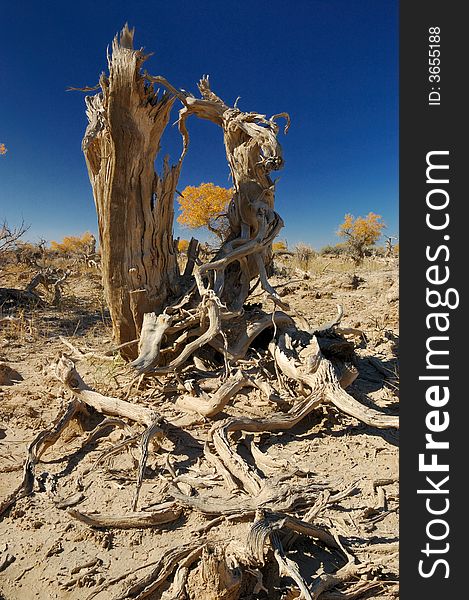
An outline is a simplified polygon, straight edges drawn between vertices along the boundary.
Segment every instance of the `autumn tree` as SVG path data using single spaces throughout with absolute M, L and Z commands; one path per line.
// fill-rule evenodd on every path
M 7 152 L 8 151 L 5 144 L 4 143 L 0 143 L 0 155 L 5 155 Z
M 189 241 L 185 239 L 179 239 L 178 242 L 177 246 L 179 254 L 180 253 L 187 253 L 189 246 Z
M 233 188 L 229 189 L 214 185 L 213 183 L 203 183 L 198 186 L 187 186 L 178 198 L 179 208 L 181 213 L 176 220 L 182 225 L 194 229 L 204 227 L 208 228 L 213 233 L 223 242 L 226 237 L 230 228 L 227 216 L 228 205 L 233 196 L 234 192 Z
M 286 252 L 288 251 L 288 247 L 286 242 L 282 240 L 275 242 L 272 245 L 272 249 L 274 253 L 281 253 Z
M 51 241 L 51 249 L 59 253 L 68 255 L 89 254 L 94 254 L 96 250 L 96 239 L 93 234 L 89 232 L 85 232 L 82 236 L 65 236 L 61 242 Z
M 350 214 L 346 214 L 343 222 L 338 228 L 337 235 L 345 239 L 345 243 L 349 254 L 357 266 L 361 264 L 366 254 L 366 251 L 377 242 L 385 225 L 380 215 L 371 212 L 365 217 L 355 217 Z

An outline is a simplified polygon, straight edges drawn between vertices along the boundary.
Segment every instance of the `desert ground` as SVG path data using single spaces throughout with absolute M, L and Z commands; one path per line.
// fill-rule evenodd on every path
M 37 288 L 44 302 L 39 306 L 10 302 L 0 307 L 2 320 L 0 327 L 0 503 L 20 485 L 27 445 L 51 423 L 70 398 L 70 391 L 52 376 L 48 367 L 61 353 L 70 357 L 87 386 L 101 393 L 155 409 L 170 423 L 179 423 L 151 445 L 139 499 L 140 511 L 174 500 L 173 487 L 194 500 L 192 508 L 182 504 L 177 519 L 156 526 L 127 528 L 89 525 L 77 518 L 77 512 L 121 515 L 131 510 L 139 458 L 138 441 L 128 445 L 121 442 L 141 432 L 141 426 L 130 422 L 102 429 L 91 439 L 89 435 L 104 417 L 91 409 L 70 422 L 58 440 L 40 456 L 33 493 L 14 502 L 0 520 L 0 596 L 3 600 L 56 599 L 78 600 L 139 597 L 176 599 L 173 570 L 159 588 L 143 596 L 129 590 L 179 547 L 197 548 L 205 544 L 216 561 L 217 548 L 243 543 L 254 520 L 253 512 L 243 511 L 244 493 L 229 494 L 218 469 L 204 461 L 204 445 L 213 422 L 231 416 L 261 418 L 291 408 L 265 398 L 254 388 L 244 388 L 213 418 L 189 415 L 175 405 L 170 383 L 136 379 L 118 353 L 106 352 L 114 348 L 99 271 L 81 264 L 72 268 L 58 306 L 52 306 L 49 291 Z M 308 483 L 316 499 L 306 507 L 291 507 L 287 513 L 330 529 L 359 567 L 351 579 L 332 581 L 312 597 L 321 599 L 358 598 L 392 599 L 398 596 L 398 437 L 396 429 L 376 429 L 344 414 L 331 405 L 321 405 L 291 429 L 272 433 L 241 433 L 233 438 L 240 454 L 247 454 L 254 441 L 263 474 L 290 488 Z M 298 319 L 314 327 L 333 318 L 340 304 L 343 308 L 342 326 L 346 339 L 353 343 L 359 376 L 346 391 L 362 403 L 390 415 L 398 415 L 399 355 L 398 310 L 398 259 L 369 258 L 355 271 L 353 263 L 339 257 L 317 257 L 301 269 L 290 257 L 278 257 L 271 282 Z M 311 537 L 290 533 L 287 556 L 310 584 L 344 565 L 337 553 Z M 237 592 L 241 599 L 265 598 L 283 600 L 304 597 L 291 578 L 280 572 L 277 562 L 266 558 L 264 567 L 252 566 L 250 591 Z M 229 589 L 216 595 L 203 585 L 208 575 L 199 564 L 187 564 L 186 596 L 191 599 L 231 598 Z M 0 267 L 1 287 L 23 289 L 35 273 L 31 266 L 10 263 Z M 231 506 L 237 502 L 240 510 L 217 511 L 216 506 Z M 270 303 L 260 288 L 255 302 Z

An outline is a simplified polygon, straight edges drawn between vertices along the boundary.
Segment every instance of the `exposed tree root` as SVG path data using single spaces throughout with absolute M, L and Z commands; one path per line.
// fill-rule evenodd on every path
M 124 600 L 130 598 L 137 600 L 145 598 L 160 588 L 172 574 L 175 569 L 178 565 L 188 566 L 201 556 L 204 545 L 199 545 L 194 548 L 194 544 L 187 544 L 187 545 L 176 548 L 166 553 L 160 560 L 155 568 L 141 580 L 127 588 L 123 595 L 116 596 L 113 600 Z
M 279 335 L 278 342 L 270 344 L 270 349 L 278 366 L 285 375 L 308 386 L 313 390 L 318 389 L 324 401 L 332 403 L 340 410 L 371 426 L 379 428 L 399 428 L 399 421 L 398 417 L 386 415 L 364 406 L 348 394 L 343 388 L 345 384 L 349 385 L 357 372 L 347 368 L 342 373 L 340 381 L 337 375 L 338 369 L 327 359 L 321 353 L 320 346 L 314 336 L 300 352 L 295 351 L 293 344 L 301 342 L 296 331 L 289 329 Z
M 77 371 L 73 362 L 64 355 L 51 366 L 51 373 L 60 381 L 69 388 L 72 393 L 85 404 L 106 415 L 122 417 L 149 427 L 152 426 L 157 416 L 156 412 L 145 407 L 116 398 L 103 395 L 87 386 Z
M 35 467 L 40 457 L 45 451 L 45 450 L 56 442 L 65 428 L 74 416 L 82 409 L 79 400 L 74 399 L 64 407 L 54 421 L 48 428 L 37 435 L 27 448 L 27 457 L 23 469 L 24 474 L 22 484 L 0 504 L 0 517 L 19 499 L 29 495 L 33 492 L 35 479 Z
M 141 331 L 139 345 L 139 356 L 130 364 L 140 372 L 144 372 L 152 367 L 156 365 L 159 357 L 161 345 L 163 337 L 171 324 L 171 316 L 164 313 L 159 315 L 152 313 L 146 313 L 144 316 Z
M 230 400 L 243 387 L 251 384 L 241 371 L 238 371 L 224 382 L 216 392 L 210 396 L 203 391 L 199 396 L 191 395 L 184 395 L 179 397 L 176 403 L 177 407 L 185 411 L 191 412 L 195 412 L 206 417 L 212 417 L 221 412 L 226 405 Z
M 304 345 L 298 344 L 279 327 L 277 334 L 279 341 L 273 352 L 282 371 L 309 390 L 306 396 L 296 401 L 288 412 L 274 414 L 263 419 L 229 418 L 215 423 L 210 431 L 204 453 L 208 462 L 217 466 L 218 471 L 233 490 L 240 487 L 245 494 L 229 501 L 212 497 L 186 496 L 176 488 L 178 478 L 173 476 L 174 484 L 170 491 L 173 500 L 144 511 L 136 512 L 139 491 L 142 483 L 150 439 L 155 435 L 162 436 L 167 427 L 154 410 L 116 398 L 105 396 L 89 388 L 81 378 L 71 360 L 62 356 L 52 367 L 51 371 L 76 397 L 46 431 L 38 435 L 29 447 L 23 484 L 2 505 L 3 512 L 19 498 L 31 493 L 34 483 L 34 466 L 42 452 L 56 441 L 70 419 L 86 405 L 110 417 L 94 429 L 85 442 L 91 442 L 107 427 L 126 423 L 122 419 L 133 421 L 146 427 L 140 439 L 141 456 L 132 511 L 126 514 L 93 514 L 69 509 L 69 514 L 89 526 L 97 528 L 155 527 L 178 520 L 183 506 L 217 517 L 247 519 L 259 515 L 249 533 L 244 551 L 238 552 L 237 559 L 242 571 L 233 579 L 231 568 L 225 564 L 222 555 L 217 559 L 209 552 L 198 568 L 199 576 L 212 591 L 207 597 L 220 598 L 220 585 L 224 585 L 229 597 L 238 598 L 243 569 L 265 564 L 265 540 L 270 539 L 273 551 L 272 558 L 278 563 L 280 575 L 286 574 L 293 579 L 304 598 L 314 599 L 335 586 L 355 579 L 366 571 L 367 566 L 357 565 L 349 561 L 334 574 L 322 576 L 312 585 L 305 580 L 296 564 L 284 549 L 290 547 L 297 535 L 308 535 L 343 556 L 343 547 L 331 531 L 313 524 L 314 518 L 328 503 L 337 502 L 352 490 L 333 496 L 320 484 L 307 480 L 302 485 L 292 484 L 287 474 L 274 479 L 268 472 L 276 468 L 250 439 L 247 446 L 252 449 L 253 464 L 249 464 L 231 447 L 230 436 L 235 432 L 272 432 L 288 430 L 325 402 L 343 402 L 343 393 L 350 404 L 349 397 L 341 386 L 337 368 L 322 355 L 317 339 L 309 334 Z M 168 553 L 146 577 L 129 587 L 121 598 L 144 598 L 163 588 L 171 577 L 173 581 L 162 597 L 168 600 L 182 598 L 191 582 L 192 565 L 203 557 L 202 547 L 187 546 Z M 176 404 L 180 409 L 195 411 L 208 417 L 223 409 L 242 387 L 253 384 L 253 377 L 258 380 L 258 387 L 271 396 L 272 389 L 269 383 L 250 371 L 240 369 L 231 374 L 213 395 L 204 392 L 196 396 L 194 391 L 178 398 Z M 376 586 L 376 581 L 349 588 L 350 599 Z M 298 519 L 284 512 L 313 506 L 303 519 Z M 283 542 L 277 533 L 282 529 L 288 534 Z M 219 571 L 218 579 L 212 577 L 215 562 Z M 353 398 L 352 409 L 347 405 L 347 411 L 357 415 L 354 406 L 356 402 Z M 379 425 L 384 426 L 389 423 L 384 419 Z
M 80 521 L 91 527 L 98 528 L 104 528 L 109 527 L 123 529 L 149 527 L 172 522 L 178 519 L 183 510 L 173 502 L 168 502 L 156 507 L 153 506 L 151 511 L 137 512 L 133 512 L 129 514 L 114 515 L 108 514 L 109 515 L 87 513 L 83 513 L 76 510 L 69 510 L 68 514 Z
M 138 499 L 143 479 L 148 456 L 148 446 L 151 439 L 156 436 L 161 436 L 162 432 L 160 425 L 161 425 L 161 418 L 156 418 L 150 426 L 149 425 L 142 436 L 141 435 L 140 448 L 141 456 L 139 464 L 137 479 L 137 483 L 134 498 L 132 504 L 132 511 L 136 511 L 137 507 Z
M 238 552 L 236 560 L 242 569 L 235 578 L 223 555 L 191 547 L 178 548 L 164 557 L 153 571 L 138 583 L 129 587 L 122 598 L 144 598 L 172 582 L 161 598 L 176 600 L 183 597 L 196 571 L 211 591 L 207 597 L 238 597 L 243 571 L 273 559 L 278 565 L 280 575 L 287 575 L 292 578 L 304 598 L 315 599 L 335 586 L 354 580 L 368 570 L 366 566 L 355 564 L 333 533 L 314 524 L 315 517 L 329 503 L 339 501 L 344 495 L 331 496 L 324 484 L 308 480 L 301 484 L 289 482 L 289 473 L 273 476 L 280 465 L 258 449 L 252 437 L 245 439 L 253 460 L 248 463 L 232 445 L 231 436 L 236 433 L 282 432 L 291 429 L 318 407 L 330 403 L 347 414 L 376 427 L 397 427 L 398 419 L 362 406 L 342 388 L 356 378 L 356 370 L 344 358 L 349 356 L 350 344 L 344 344 L 333 331 L 335 322 L 328 328 L 326 342 L 319 336 L 295 329 L 291 317 L 281 312 L 252 321 L 232 347 L 229 356 L 246 355 L 257 336 L 268 327 L 273 327 L 273 340 L 269 347 L 272 359 L 285 380 L 290 382 L 286 396 L 281 399 L 255 361 L 230 358 L 221 379 L 213 379 L 211 367 L 193 354 L 213 344 L 222 330 L 222 307 L 218 298 L 202 288 L 206 323 L 205 331 L 166 366 L 160 367 L 163 333 L 177 326 L 179 308 L 163 319 L 147 319 L 152 327 L 143 326 L 142 333 L 158 345 L 158 351 L 154 353 L 151 344 L 140 344 L 144 364 L 154 371 L 170 375 L 188 369 L 187 360 L 194 355 L 196 379 L 180 380 L 186 393 L 176 397 L 175 407 L 183 411 L 194 412 L 207 418 L 213 417 L 223 410 L 243 387 L 257 387 L 266 397 L 293 403 L 289 411 L 275 413 L 263 418 L 230 418 L 215 422 L 208 435 L 203 454 L 208 463 L 214 465 L 229 489 L 239 494 L 230 500 L 207 495 L 189 496 L 178 490 L 179 478 L 172 472 L 173 483 L 169 491 L 173 500 L 137 513 L 138 498 L 144 475 L 149 441 L 155 436 L 161 438 L 169 428 L 154 409 L 100 394 L 86 385 L 71 360 L 63 356 L 51 367 L 51 372 L 75 397 L 47 430 L 37 436 L 29 446 L 23 483 L 1 506 L 3 513 L 18 499 L 31 493 L 34 485 L 34 466 L 43 451 L 56 441 L 71 418 L 87 405 L 108 417 L 90 433 L 85 443 L 92 441 L 109 426 L 123 426 L 129 420 L 145 427 L 140 438 L 133 436 L 101 454 L 98 461 L 131 442 L 140 439 L 140 458 L 135 492 L 130 512 L 125 514 L 95 514 L 69 509 L 70 516 L 91 527 L 100 528 L 154 527 L 177 521 L 184 507 L 219 517 L 248 519 L 258 515 L 248 537 L 244 551 Z M 299 534 L 312 537 L 347 559 L 346 564 L 334 573 L 322 576 L 310 585 L 287 553 Z M 375 586 L 376 581 L 349 588 L 349 597 L 356 597 Z M 301 508 L 311 508 L 302 520 L 287 513 Z M 84 500 L 80 491 L 77 498 L 64 499 L 63 508 Z M 291 396 L 292 385 L 298 389 L 296 398 Z M 267 539 L 272 549 L 265 555 Z M 195 571 L 191 564 L 203 560 Z M 283 540 L 279 536 L 280 530 L 287 532 Z M 213 578 L 215 564 L 220 574 Z M 221 596 L 221 585 L 225 586 L 226 594 Z M 321 348 L 332 358 L 325 358 Z M 239 369 L 241 362 L 248 366 Z M 191 485 L 199 486 L 195 479 Z M 181 335 L 181 328 L 174 333 Z
M 283 481 L 273 478 L 262 490 L 256 498 L 245 495 L 229 501 L 206 495 L 199 497 L 188 496 L 171 487 L 171 494 L 179 503 L 192 508 L 204 514 L 213 515 L 237 515 L 243 518 L 248 518 L 254 515 L 257 509 L 265 507 L 274 510 L 292 510 L 307 507 L 315 503 L 317 493 L 324 488 L 325 484 L 307 481 L 302 485 L 289 482 L 290 475 Z

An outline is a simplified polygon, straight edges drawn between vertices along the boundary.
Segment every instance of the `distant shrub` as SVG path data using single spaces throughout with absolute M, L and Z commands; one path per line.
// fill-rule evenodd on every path
M 368 248 L 366 251 L 366 256 L 371 256 L 379 258 L 385 257 L 387 252 L 385 247 L 381 246 L 377 246 L 369 250 Z
M 316 255 L 315 250 L 309 245 L 304 243 L 300 243 L 295 246 L 294 251 L 295 256 L 302 269 L 306 270 L 309 268 L 310 262 Z
M 46 247 L 47 241 L 42 239 L 39 243 L 21 242 L 18 243 L 15 249 L 15 254 L 17 263 L 22 264 L 26 264 L 30 266 L 38 266 L 38 261 L 47 257 L 48 252 Z
M 275 242 L 272 244 L 272 248 L 273 252 L 283 252 L 288 251 L 288 247 L 286 242 L 282 240 Z
M 320 253 L 321 256 L 333 256 L 337 257 L 347 255 L 347 249 L 344 243 L 339 243 L 335 245 L 327 245 L 321 248 Z

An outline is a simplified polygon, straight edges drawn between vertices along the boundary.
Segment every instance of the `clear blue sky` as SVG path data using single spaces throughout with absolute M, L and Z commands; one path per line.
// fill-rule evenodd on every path
M 287 110 L 293 121 L 288 135 L 281 138 L 286 163 L 278 182 L 276 205 L 286 224 L 279 237 L 293 244 L 303 240 L 317 248 L 338 241 L 335 232 L 347 211 L 360 216 L 372 211 L 382 215 L 392 236 L 398 231 L 398 0 L 238 0 L 229 3 L 223 0 L 163 1 L 159 0 L 44 2 L 3 2 L 0 11 L 2 34 L 0 57 L 0 139 L 8 148 L 8 154 L 0 157 L 0 217 L 15 226 L 22 218 L 32 226 L 27 236 L 33 240 L 43 237 L 50 240 L 97 230 L 92 194 L 80 145 L 86 125 L 83 93 L 66 91 L 67 86 L 93 86 L 106 66 L 106 47 L 126 21 L 136 28 L 135 44 L 155 53 L 145 65 L 151 74 L 162 74 L 177 86 L 196 92 L 196 83 L 202 74 L 210 74 L 213 90 L 230 104 L 240 95 L 239 108 L 269 115 Z M 190 121 L 191 143 L 178 189 L 208 181 L 230 187 L 221 134 L 215 124 Z M 173 127 L 164 140 L 163 151 L 176 161 L 181 147 L 177 131 Z M 175 232 L 189 238 L 188 231 Z

